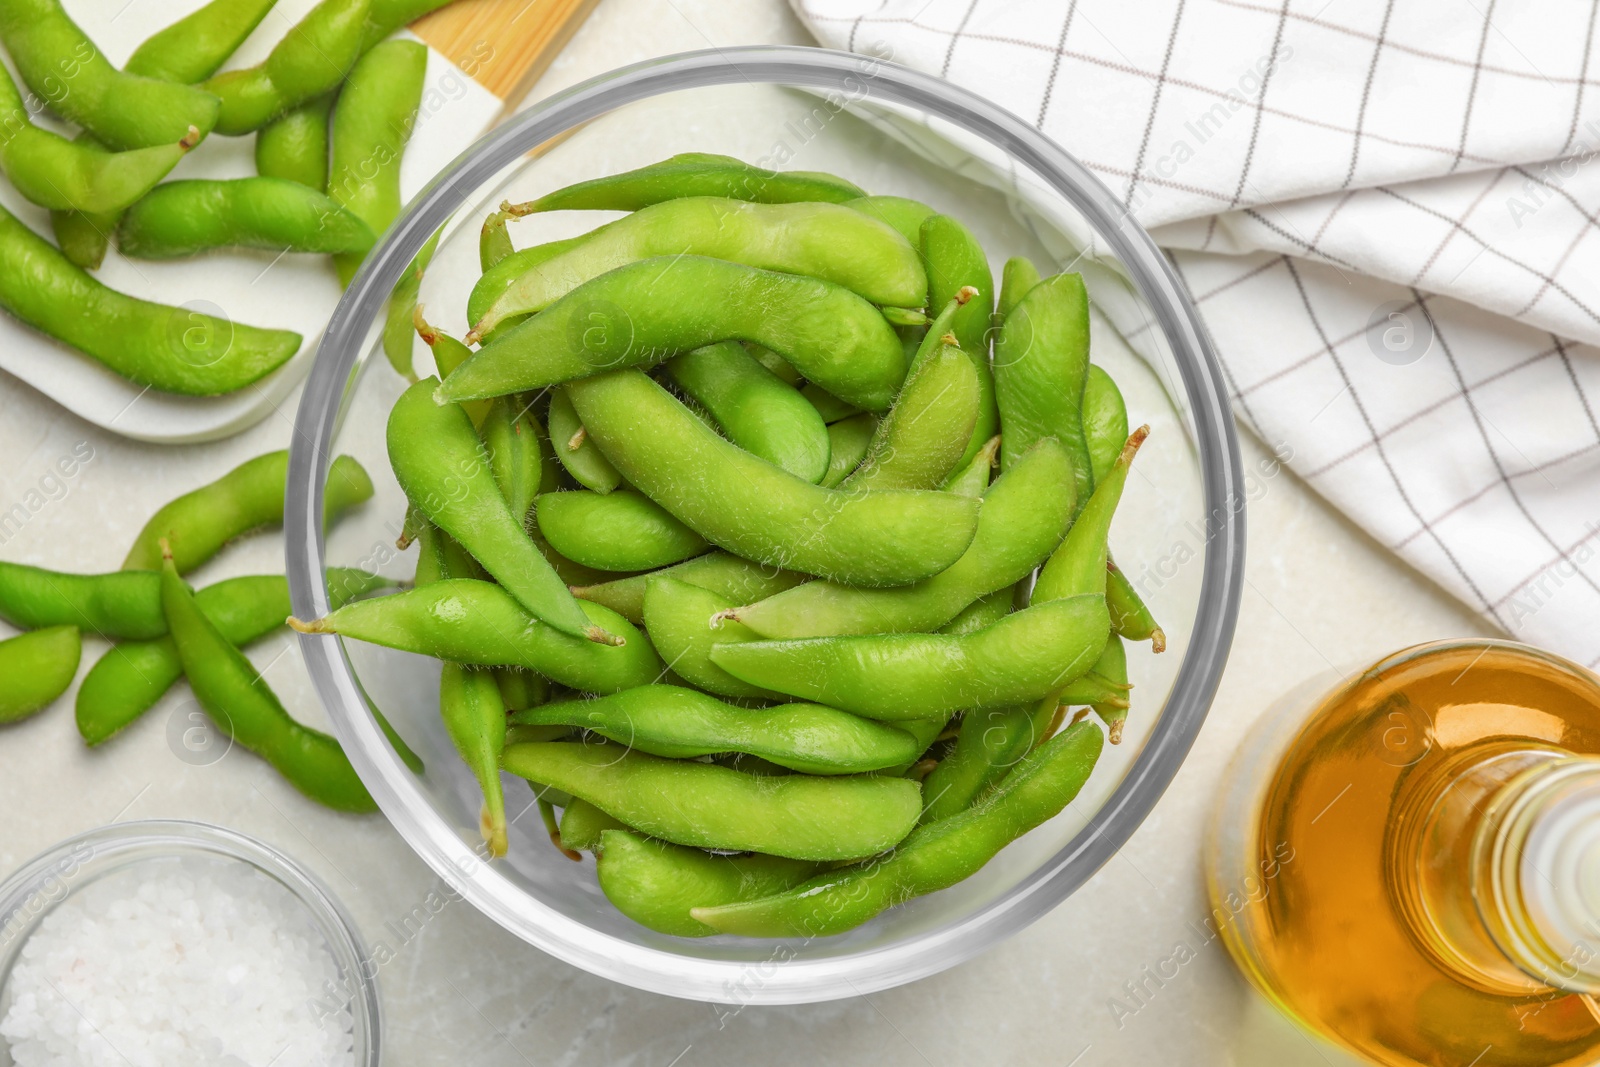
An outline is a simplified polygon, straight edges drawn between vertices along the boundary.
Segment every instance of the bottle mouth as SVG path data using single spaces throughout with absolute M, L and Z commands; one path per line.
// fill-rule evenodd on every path
M 1487 892 L 1478 895 L 1482 920 L 1501 950 L 1525 972 L 1552 987 L 1583 994 L 1600 993 L 1600 757 L 1570 756 L 1532 767 L 1510 780 L 1493 801 L 1475 835 L 1473 866 Z

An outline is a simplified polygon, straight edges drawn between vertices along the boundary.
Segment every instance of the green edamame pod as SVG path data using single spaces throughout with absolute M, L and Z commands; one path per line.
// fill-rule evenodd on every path
M 1013 609 L 1013 589 L 1005 588 L 980 598 L 961 611 L 948 623 L 938 629 L 939 633 L 957 635 L 971 634 L 987 628 L 1011 613 Z
M 186 395 L 208 396 L 232 391 L 259 380 L 289 360 L 300 349 L 300 334 L 222 321 L 191 310 L 135 299 L 103 286 L 7 212 L 0 210 L 0 306 L 28 325 L 79 350 L 136 383 Z
M 715 551 L 660 570 L 573 589 L 574 595 L 609 607 L 637 625 L 642 624 L 644 599 L 648 582 L 656 578 L 671 578 L 713 592 L 734 604 L 755 602 L 797 585 L 807 579 L 800 574 L 754 563 L 721 551 Z
M 423 276 L 443 233 L 442 225 L 418 251 L 393 289 L 386 307 L 382 343 L 386 357 L 397 373 L 410 382 L 417 379 L 413 363 L 414 344 L 419 310 L 417 305 Z
M 123 67 L 124 73 L 187 85 L 202 81 L 214 74 L 262 21 L 277 0 L 213 0 L 154 34 L 136 48 Z
M 940 487 L 963 458 L 977 420 L 981 398 L 979 379 L 971 361 L 954 346 L 942 345 L 914 365 L 888 414 L 879 422 L 860 466 L 840 484 L 843 489 L 934 489 Z
M 813 862 L 758 854 L 720 855 L 642 837 L 622 829 L 608 829 L 601 834 L 597 873 L 602 891 L 620 912 L 649 929 L 674 936 L 695 937 L 714 935 L 717 931 L 692 918 L 690 908 L 726 905 L 782 892 L 814 876 L 819 866 Z
M 618 267 L 654 257 L 685 255 L 706 256 L 768 270 L 805 275 L 843 287 L 875 304 L 919 308 L 927 301 L 928 281 L 916 250 L 888 226 L 857 212 L 825 203 L 763 204 L 716 197 L 687 197 L 646 207 L 590 235 L 574 248 L 520 274 L 474 325 L 474 336 L 480 336 L 511 316 L 538 312 L 587 281 Z
M 1166 647 L 1166 636 L 1126 575 L 1108 557 L 1106 594 L 1116 633 L 1128 641 L 1150 640 L 1155 653 L 1163 652 Z
M 423 308 L 419 305 L 412 305 L 412 324 L 417 335 L 429 348 L 439 375 L 443 377 L 467 360 L 473 354 L 462 342 L 430 325 L 423 316 Z M 482 426 L 495 400 L 476 400 L 462 403 L 461 407 L 467 414 L 474 428 Z M 399 360 L 391 357 L 391 364 L 399 370 Z M 415 385 L 414 372 L 409 377 Z
M 526 526 L 530 509 L 539 493 L 544 474 L 543 434 L 532 414 L 517 396 L 499 398 L 493 402 L 479 430 L 488 454 L 489 468 L 513 517 Z
M 1113 633 L 1108 641 L 1106 648 L 1091 672 L 1116 687 L 1128 686 L 1128 672 L 1125 646 L 1121 637 Z M 1120 743 L 1129 710 L 1126 699 L 1115 702 L 1096 702 L 1089 705 L 1108 728 L 1108 738 L 1113 745 Z
M 97 270 L 102 264 L 119 217 L 118 212 L 92 213 L 56 210 L 51 212 L 51 228 L 62 256 L 75 266 L 87 271 Z
M 1001 320 L 1008 316 L 1024 295 L 1040 282 L 1041 276 L 1038 270 L 1030 260 L 1024 257 L 1013 257 L 1004 264 L 1002 272 L 1002 282 L 995 312 L 996 317 Z
M 141 529 L 123 562 L 122 570 L 158 570 L 161 566 L 161 539 L 168 539 L 180 574 L 192 571 L 237 536 L 282 521 L 288 462 L 287 449 L 250 459 L 217 480 L 178 497 L 158 510 Z M 353 506 L 370 498 L 374 492 L 370 476 L 353 457 L 340 455 L 331 463 L 324 496 L 324 521 L 330 523 Z
M 119 71 L 69 17 L 58 0 L 9 0 L 0 6 L 0 37 L 25 83 L 55 111 L 91 134 L 96 140 L 115 150 L 174 144 L 189 136 L 191 126 L 202 136 L 218 122 L 218 100 L 201 89 Z
M 262 758 L 306 796 L 336 810 L 356 812 L 374 811 L 378 808 L 334 738 L 294 721 L 250 662 L 221 635 L 196 604 L 168 556 L 161 573 L 161 601 L 184 670 L 196 699 L 219 730 Z
M 826 423 L 830 425 L 860 413 L 861 409 L 840 399 L 813 383 L 806 383 L 800 390 L 802 395 L 816 410 Z
M 480 237 L 480 262 L 483 272 L 469 296 L 467 307 L 467 319 L 470 324 L 478 322 L 498 298 L 521 276 L 603 231 L 606 227 L 600 227 L 588 234 L 541 244 L 517 251 L 511 251 L 508 235 L 502 243 L 498 238 L 488 238 L 493 246 L 485 251 L 484 237 Z M 502 329 L 512 326 L 512 319 L 507 319 L 502 325 Z M 504 234 L 503 220 L 496 232 Z
M 427 47 L 415 41 L 391 40 L 375 46 L 358 60 L 340 94 L 333 114 L 328 194 L 362 219 L 380 236 L 398 216 L 401 206 L 399 164 L 419 111 L 427 58 Z M 350 252 L 334 256 L 341 283 L 347 286 L 366 253 Z
M 722 342 L 673 357 L 664 366 L 675 383 L 709 413 L 723 434 L 740 447 L 810 482 L 819 482 L 828 470 L 829 444 L 827 426 L 819 412 L 798 392 L 760 364 L 736 342 Z
M 559 834 L 560 844 L 567 849 L 598 852 L 604 830 L 628 830 L 622 822 L 584 800 L 573 798 L 563 809 Z
M 215 124 L 216 132 L 233 137 L 255 131 L 292 109 L 335 90 L 351 73 L 363 51 L 362 37 L 370 0 L 323 0 L 287 32 L 262 63 L 252 67 L 220 73 L 202 82 L 200 88 L 222 100 Z
M 976 872 L 1010 842 L 1060 813 L 1086 783 L 1103 747 L 1103 736 L 1095 726 L 1079 723 L 1024 758 L 995 791 L 965 811 L 915 829 L 888 857 L 821 874 L 782 893 L 725 906 L 692 908 L 691 917 L 721 932 L 763 937 L 826 936 L 849 930 L 904 900 L 953 885 Z
M 1095 490 L 1089 501 L 1084 505 L 1061 544 L 1041 568 L 1033 590 L 1033 602 L 1094 593 L 1105 594 L 1107 589 L 1107 541 L 1111 522 L 1122 493 L 1132 461 L 1150 432 L 1148 426 L 1142 426 L 1130 435 L 1107 477 Z
M 665 201 L 688 196 L 713 196 L 765 203 L 781 203 L 811 201 L 836 203 L 862 197 L 861 189 L 835 176 L 814 172 L 765 170 L 728 156 L 700 153 L 683 153 L 639 169 L 570 185 L 527 203 L 508 206 L 515 217 L 542 211 L 588 209 L 634 211 Z
M 616 469 L 589 438 L 565 389 L 557 388 L 551 391 L 548 418 L 552 449 L 558 461 L 580 485 L 602 495 L 612 492 L 621 484 L 622 478 Z
M 968 808 L 972 802 L 995 777 L 1011 769 L 1034 745 L 1033 707 L 1028 705 L 969 711 L 962 719 L 954 750 L 938 763 L 923 782 L 924 809 L 921 821 L 926 823 L 949 817 Z
M 714 645 L 711 654 L 712 663 L 747 683 L 887 721 L 930 717 L 955 710 L 1002 706 L 1040 699 L 1086 672 L 1101 653 L 1110 627 L 1103 595 L 1085 595 L 1038 604 L 1009 615 L 987 629 L 969 635 L 909 634 L 833 637 Z
M 76 626 L 62 625 L 37 630 L 0 641 L 0 724 L 14 722 L 27 717 L 51 704 L 71 685 L 81 658 L 81 639 Z
M 170 260 L 217 248 L 237 247 L 296 252 L 364 254 L 376 240 L 366 222 L 325 195 L 293 180 L 265 177 L 224 180 L 187 180 L 162 183 L 124 212 L 117 231 L 118 249 L 131 258 Z
M 150 573 L 115 572 L 108 574 L 82 575 L 57 572 L 33 566 L 0 561 L 0 617 L 21 629 L 38 629 L 69 624 L 87 632 L 114 639 L 149 640 L 168 632 L 160 607 L 158 575 Z
M 829 468 L 819 484 L 825 488 L 835 488 L 845 481 L 862 463 L 874 438 L 879 419 L 872 414 L 863 412 L 829 424 L 828 431 L 830 450 Z
M 506 742 L 506 711 L 493 671 L 466 667 L 446 660 L 442 665 L 440 685 L 440 704 L 442 719 L 452 742 L 477 779 L 484 797 L 484 805 L 480 820 L 480 830 L 491 856 L 505 856 L 507 849 L 505 806 L 499 774 L 499 759 Z
M 853 634 L 934 631 L 950 621 L 974 600 L 1015 584 L 1048 558 L 1066 534 L 1074 508 L 1071 462 L 1058 442 L 1045 438 L 997 481 L 983 497 L 976 536 L 963 556 L 943 572 L 914 585 L 887 589 L 864 589 L 817 580 L 731 611 L 728 616 L 766 638 L 798 638 Z
M 995 466 L 1001 439 L 996 434 L 969 460 L 949 477 L 943 487 L 944 491 L 981 498 L 989 488 L 991 475 Z M 983 519 L 980 511 L 980 525 Z
M 334 95 L 329 93 L 294 108 L 260 128 L 256 134 L 254 156 L 257 173 L 261 176 L 293 181 L 321 193 L 327 189 L 329 164 L 329 127 Z
M 501 667 L 494 670 L 502 701 L 509 712 L 521 711 L 545 703 L 550 697 L 550 688 L 548 680 L 530 671 L 524 669 Z
M 507 226 L 510 216 L 504 209 L 493 212 L 487 216 L 480 230 L 479 251 L 480 271 L 486 274 L 497 265 L 515 253 L 515 249 L 511 241 Z M 469 315 L 469 322 L 477 322 L 477 318 Z
M 513 724 L 581 727 L 641 752 L 669 758 L 690 758 L 726 752 L 746 753 L 809 775 L 837 775 L 875 771 L 907 762 L 918 755 L 913 737 L 904 731 L 817 704 L 787 703 L 763 709 L 738 708 L 692 689 L 660 684 L 640 687 L 604 697 L 549 704 L 514 714 Z
M 642 833 L 678 844 L 824 861 L 861 858 L 893 846 L 909 832 L 921 811 L 918 785 L 905 779 L 867 775 L 822 778 L 808 775 L 762 777 L 696 761 L 661 759 L 608 742 L 552 742 L 509 745 L 502 758 L 506 771 L 555 787 L 585 800 Z
M 537 315 L 518 324 L 484 346 L 445 381 L 440 397 L 456 401 L 544 387 L 620 367 L 652 366 L 673 355 L 727 339 L 753 341 L 781 354 L 809 379 L 846 400 L 871 410 L 886 410 L 906 372 L 905 355 L 896 334 L 874 306 L 844 288 L 812 278 L 764 270 L 701 256 L 650 258 L 618 268 L 582 284 Z
M 536 516 L 540 532 L 555 550 L 581 564 L 601 570 L 626 572 L 653 569 L 677 563 L 708 550 L 704 539 L 650 499 L 633 491 L 620 490 L 604 495 L 582 490 L 544 494 L 537 498 Z
M 1088 366 L 1089 334 L 1088 297 L 1080 274 L 1059 274 L 1038 284 L 1028 291 L 1005 318 L 995 344 L 994 371 L 1002 431 L 1002 467 L 1010 466 L 1037 440 L 1050 435 L 1061 441 L 1074 461 L 1079 502 L 1086 502 L 1095 485 L 1082 423 L 1082 401 Z
M 530 616 L 508 592 L 492 583 L 470 579 L 448 579 L 389 596 L 350 603 L 311 623 L 291 618 L 288 624 L 301 633 L 328 633 L 471 665 L 523 667 L 573 689 L 603 694 L 654 682 L 664 669 L 650 642 L 622 617 L 598 604 L 581 602 L 582 609 L 595 626 L 626 638 L 624 646 L 611 646 L 569 636 Z
M 989 337 L 995 297 L 993 276 L 985 252 L 973 234 L 959 221 L 947 215 L 934 215 L 923 221 L 920 233 L 920 247 L 929 277 L 928 302 L 930 309 L 941 307 L 967 289 L 975 290 L 957 308 L 949 328 L 961 349 L 972 362 L 978 378 L 979 392 L 978 415 L 962 461 L 969 460 L 1000 429 L 993 380 L 989 364 Z
M 598 642 L 615 642 L 620 639 L 594 626 L 569 592 L 566 585 L 526 535 L 521 516 L 513 515 L 490 469 L 483 446 L 466 412 L 454 404 L 436 404 L 432 398 L 438 379 L 428 378 L 410 387 L 394 405 L 387 424 L 387 440 L 392 469 L 404 493 L 429 521 L 456 540 L 528 610 L 560 632 Z
M 878 219 L 897 231 L 913 246 L 919 245 L 921 228 L 926 219 L 936 214 L 933 208 L 916 200 L 903 197 L 887 195 L 872 195 L 845 201 L 843 206 Z
M 716 644 L 759 640 L 759 636 L 738 622 L 719 619 L 719 615 L 735 605 L 714 592 L 671 577 L 657 575 L 648 580 L 643 603 L 643 622 L 657 651 L 669 664 L 672 671 L 690 683 L 709 692 L 736 699 L 784 699 L 781 693 L 749 684 L 729 674 L 710 661 L 711 650 Z
M 943 570 L 966 550 L 976 526 L 977 501 L 939 492 L 891 490 L 846 492 L 818 487 L 771 465 L 718 436 L 661 387 L 637 370 L 625 370 L 569 383 L 565 388 L 588 432 L 628 482 L 711 542 L 747 559 L 863 585 L 905 585 Z
M 1117 459 L 1129 434 L 1128 414 L 1120 391 L 1108 373 L 1097 365 L 1091 364 L 1088 370 L 1082 407 L 1082 420 L 1095 483 L 1104 479 Z
M 798 390 L 804 382 L 798 370 L 776 353 L 762 346 L 752 343 L 743 343 L 744 350 L 764 368 L 775 375 L 786 384 Z
M 367 50 L 396 31 L 432 12 L 448 5 L 454 0 L 372 0 L 361 43 L 362 51 Z

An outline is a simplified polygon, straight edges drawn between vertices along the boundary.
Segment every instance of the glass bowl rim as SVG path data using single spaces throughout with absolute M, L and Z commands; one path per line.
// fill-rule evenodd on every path
M 145 853 L 136 860 L 204 853 L 255 867 L 286 888 L 316 920 L 338 965 L 346 974 L 343 991 L 352 1016 L 358 1055 L 364 1046 L 363 1067 L 379 1067 L 382 1050 L 382 1011 L 379 990 L 369 967 L 371 956 L 362 934 L 343 904 L 321 880 L 286 853 L 254 837 L 226 827 L 196 820 L 152 819 L 108 824 L 65 838 L 28 859 L 0 883 L 0 949 L 10 946 L 12 922 L 42 890 L 47 879 L 60 875 L 60 865 L 85 845 L 91 850 L 85 864 L 114 859 L 122 854 Z M 52 910 L 78 890 L 70 884 L 65 893 L 48 903 Z M 22 917 L 28 925 L 46 912 L 43 908 L 36 914 Z M 9 966 L 0 975 L 0 986 L 9 976 Z M 351 988 L 350 975 L 359 982 L 359 988 Z
M 328 611 L 321 522 L 323 482 L 353 371 L 393 286 L 427 238 L 486 183 L 536 146 L 616 108 L 674 91 L 743 82 L 790 85 L 823 90 L 867 86 L 866 96 L 921 109 L 982 138 L 1025 166 L 1077 209 L 1116 253 L 1172 349 L 1192 420 L 1209 530 L 1193 634 L 1156 727 L 1112 795 L 1065 847 L 1016 885 L 974 913 L 897 943 L 824 959 L 789 958 L 780 965 L 682 955 L 608 935 L 541 902 L 493 869 L 431 808 L 371 717 L 342 645 L 332 635 L 299 635 L 306 666 L 342 744 L 386 817 L 421 858 L 486 916 L 550 955 L 604 977 L 660 994 L 719 1003 L 796 1004 L 870 993 L 934 974 L 985 950 L 1045 914 L 1083 883 L 1130 837 L 1168 786 L 1199 731 L 1215 693 L 1237 621 L 1243 576 L 1244 528 L 1241 458 L 1220 364 L 1197 312 L 1164 255 L 1107 188 L 1067 152 L 1022 119 L 969 90 L 922 72 L 862 54 L 798 46 L 754 46 L 680 53 L 618 68 L 553 95 L 513 115 L 457 158 L 414 199 L 363 264 L 329 320 L 302 395 L 291 446 L 284 529 L 292 606 L 301 619 Z

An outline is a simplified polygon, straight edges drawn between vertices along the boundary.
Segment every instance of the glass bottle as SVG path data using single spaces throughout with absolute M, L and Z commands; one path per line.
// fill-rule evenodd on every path
M 1310 702 L 1293 694 L 1267 715 L 1241 748 L 1226 781 L 1208 834 L 1206 865 L 1212 922 L 1250 982 L 1300 1025 L 1371 1061 L 1397 1067 L 1542 1067 L 1600 1063 L 1600 729 L 1600 679 L 1574 663 L 1510 642 L 1458 641 L 1418 646 L 1390 656 Z

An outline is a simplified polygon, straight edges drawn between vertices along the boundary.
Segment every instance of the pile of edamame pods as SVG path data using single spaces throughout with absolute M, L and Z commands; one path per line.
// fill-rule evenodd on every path
M 139 384 L 188 396 L 228 393 L 256 382 L 294 357 L 303 340 L 298 332 L 234 324 L 116 292 L 93 278 L 114 236 L 122 255 L 165 260 L 229 247 L 331 255 L 343 284 L 400 210 L 399 167 L 422 97 L 426 47 L 412 40 L 388 39 L 394 31 L 450 0 L 323 0 L 286 33 L 261 64 L 217 73 L 277 0 L 214 0 L 143 42 L 119 71 L 54 0 L 0 0 L 0 38 L 29 92 L 27 99 L 0 67 L 0 169 L 24 197 L 50 211 L 55 246 L 0 208 L 0 308 Z M 177 162 L 209 136 L 255 135 L 256 176 L 229 180 L 164 180 Z M 81 130 L 70 140 L 34 124 L 32 115 L 47 108 Z
M 1162 632 L 1107 554 L 1110 523 L 1147 427 L 1132 431 L 1118 386 L 1089 359 L 1089 300 L 1079 274 L 1044 277 L 1024 258 L 1006 263 L 998 294 L 985 251 L 962 222 L 909 199 L 873 195 L 826 173 L 767 172 L 722 155 L 689 154 L 503 207 L 485 222 L 464 341 L 413 317 L 441 375 L 416 381 L 396 401 L 386 426 L 390 464 L 410 503 L 404 539 L 420 545 L 414 587 L 290 625 L 440 658 L 442 721 L 484 792 L 481 829 L 492 854 L 507 849 L 503 769 L 532 782 L 552 840 L 573 858 L 595 853 L 600 887 L 622 913 L 670 935 L 827 936 L 856 926 L 891 906 L 967 878 L 1012 839 L 1059 813 L 1089 778 L 1107 732 L 1115 743 L 1129 707 L 1125 638 L 1164 645 Z M 513 251 L 507 220 L 556 209 L 627 212 L 582 236 Z

